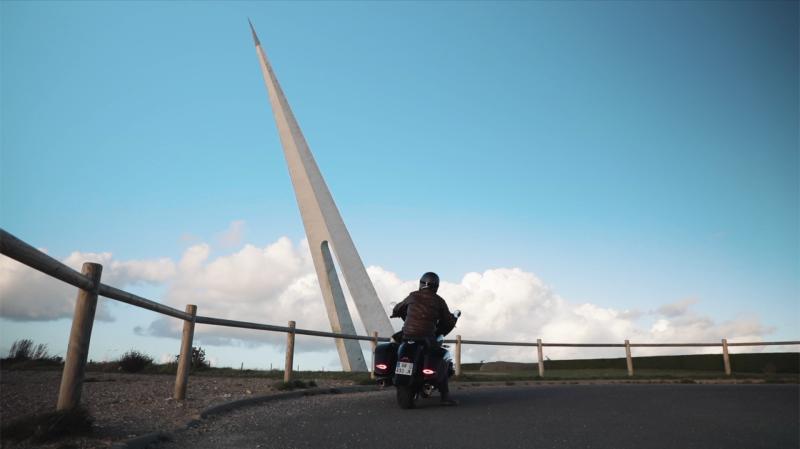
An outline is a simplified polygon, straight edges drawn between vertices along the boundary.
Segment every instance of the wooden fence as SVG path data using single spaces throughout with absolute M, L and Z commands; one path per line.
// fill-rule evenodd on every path
M 389 341 L 389 337 L 381 337 L 374 331 L 370 337 L 296 328 L 294 321 L 290 321 L 287 326 L 272 325 L 202 316 L 197 314 L 197 306 L 190 304 L 182 311 L 101 283 L 102 266 L 94 263 L 84 263 L 80 273 L 33 247 L 4 230 L 0 228 L 0 253 L 52 277 L 78 288 L 77 298 L 58 398 L 57 410 L 73 409 L 79 405 L 98 296 L 102 296 L 183 320 L 184 324 L 174 391 L 174 400 L 185 400 L 190 368 L 192 344 L 195 325 L 202 324 L 287 333 L 287 343 L 284 381 L 288 382 L 292 375 L 295 334 L 366 341 L 370 341 L 373 351 L 379 342 Z M 461 375 L 461 345 L 479 345 L 537 347 L 539 377 L 544 377 L 543 347 L 625 347 L 628 375 L 634 376 L 631 347 L 721 347 L 725 374 L 732 375 L 728 351 L 729 346 L 799 345 L 800 341 L 729 343 L 724 339 L 719 343 L 631 343 L 627 340 L 620 344 L 574 343 L 545 343 L 539 338 L 535 343 L 465 340 L 458 335 L 455 340 L 445 340 L 455 344 L 455 365 L 456 375 Z

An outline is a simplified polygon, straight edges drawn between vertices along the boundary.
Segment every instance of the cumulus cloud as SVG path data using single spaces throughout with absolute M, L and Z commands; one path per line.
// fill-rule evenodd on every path
M 453 309 L 462 309 L 463 316 L 454 332 L 469 340 L 533 342 L 538 338 L 550 343 L 622 343 L 626 338 L 634 342 L 716 342 L 723 338 L 758 341 L 774 330 L 764 326 L 757 318 L 749 317 L 721 322 L 693 311 L 699 299 L 680 299 L 660 306 L 646 305 L 647 311 L 617 309 L 599 304 L 571 302 L 560 296 L 535 274 L 516 268 L 495 268 L 480 273 L 471 272 L 456 280 L 443 280 L 439 291 Z M 188 304 L 196 304 L 200 315 L 284 326 L 291 319 L 301 328 L 325 330 L 330 328 L 307 242 L 295 243 L 283 236 L 265 247 L 245 243 L 232 253 L 216 254 L 211 244 L 195 242 L 175 261 L 170 258 L 122 261 L 114 259 L 110 253 L 72 253 L 63 261 L 77 270 L 85 260 L 104 264 L 103 282 L 122 288 L 139 283 L 163 284 L 166 292 L 163 298 L 154 298 L 181 310 Z M 71 316 L 76 290 L 2 256 L 0 260 L 0 312 L 4 317 L 20 320 L 47 320 Z M 202 345 L 272 346 L 282 349 L 286 336 L 281 333 L 203 325 L 196 325 L 195 342 Z M 402 279 L 395 272 L 372 265 L 367 270 L 386 310 L 417 287 L 417 279 Z M 464 345 L 464 360 L 534 361 L 536 351 L 531 348 Z M 162 317 L 133 330 L 140 335 L 179 338 L 182 321 L 168 317 Z M 623 356 L 619 348 L 589 350 L 562 348 L 546 348 L 550 358 Z M 297 351 L 335 351 L 331 339 L 299 336 Z M 244 222 L 233 222 L 220 240 L 231 244 L 240 238 Z M 365 333 L 352 304 L 350 308 L 359 333 Z M 636 348 L 636 355 L 653 354 L 656 350 Z M 106 310 L 99 309 L 98 319 L 110 319 Z M 398 330 L 403 323 L 394 318 L 393 324 Z
M 693 298 L 689 298 L 672 303 L 668 304 L 662 306 L 657 309 L 658 314 L 662 315 L 666 317 L 678 317 L 686 314 L 691 306 L 697 303 L 697 300 Z
M 163 302 L 182 310 L 186 304 L 197 304 L 199 315 L 269 324 L 285 325 L 291 320 L 297 321 L 297 327 L 313 329 L 330 329 L 307 243 L 294 244 L 285 236 L 263 247 L 247 244 L 232 254 L 212 258 L 212 248 L 206 244 L 193 245 L 186 250 L 177 264 L 177 273 L 170 283 Z M 239 345 L 252 346 L 266 344 L 285 345 L 285 335 L 280 333 L 202 325 L 197 325 L 194 337 L 199 344 L 214 345 Z M 134 329 L 139 334 L 173 337 L 179 335 L 181 321 L 169 318 L 160 318 L 146 327 Z M 298 339 L 298 350 L 330 349 L 334 346 L 329 339 L 303 339 Z
M 534 274 L 517 268 L 499 268 L 465 274 L 459 281 L 442 281 L 440 293 L 452 307 L 461 309 L 464 315 L 453 334 L 461 334 L 464 339 L 530 342 L 540 338 L 547 342 L 577 343 L 582 342 L 622 343 L 626 338 L 636 342 L 715 342 L 724 337 L 758 341 L 771 331 L 753 317 L 719 323 L 692 310 L 697 301 L 684 299 L 657 307 L 653 311 L 622 310 L 589 303 L 572 303 L 561 297 Z M 294 319 L 299 327 L 313 329 L 330 329 L 306 241 L 296 244 L 284 237 L 265 247 L 245 245 L 235 253 L 214 257 L 209 245 L 199 244 L 188 248 L 177 265 L 177 272 L 166 295 L 166 302 L 178 309 L 189 303 L 197 304 L 201 315 L 281 325 Z M 196 339 L 203 344 L 256 346 L 266 344 L 281 347 L 285 341 L 284 334 L 199 325 L 196 331 Z M 417 287 L 417 279 L 407 280 L 382 267 L 372 266 L 366 269 L 386 310 Z M 490 360 L 531 361 L 535 353 L 524 348 L 464 345 L 465 357 L 470 360 Z M 551 357 L 583 357 L 620 356 L 618 348 L 592 350 L 547 348 Z M 180 330 L 180 321 L 164 318 L 151 323 L 149 327 L 137 331 L 145 334 L 176 337 Z M 315 351 L 333 348 L 332 341 L 320 338 L 307 338 L 297 344 L 300 351 Z M 352 302 L 350 309 L 359 333 L 365 333 Z M 655 349 L 637 348 L 637 355 L 657 353 Z M 403 323 L 394 318 L 393 324 L 398 330 Z
M 76 288 L 45 275 L 5 256 L 0 256 L 0 316 L 8 319 L 20 321 L 44 321 L 72 317 L 77 292 Z M 107 284 L 122 288 L 133 285 L 162 283 L 174 276 L 176 271 L 174 262 L 167 258 L 152 260 L 137 260 L 121 261 L 114 259 L 111 253 L 84 253 L 75 251 L 61 261 L 79 272 L 84 261 L 103 264 L 102 281 Z M 106 302 L 100 300 L 95 318 L 102 321 L 112 321 Z
M 451 308 L 462 309 L 463 315 L 453 333 L 472 340 L 534 342 L 539 338 L 550 343 L 621 343 L 626 339 L 641 343 L 672 342 L 717 342 L 722 338 L 758 341 L 773 330 L 765 327 L 755 318 L 745 318 L 719 323 L 708 317 L 694 313 L 691 307 L 697 300 L 683 300 L 660 307 L 654 312 L 645 313 L 634 310 L 619 310 L 588 303 L 576 304 L 564 300 L 534 274 L 515 268 L 490 269 L 482 273 L 468 273 L 458 282 L 442 282 L 439 293 L 447 300 Z M 465 358 L 472 360 L 533 361 L 535 356 L 532 350 L 519 347 L 507 347 L 464 345 Z M 389 298 L 401 298 L 416 287 L 415 281 L 403 281 L 394 274 L 378 267 L 371 267 L 368 271 L 387 309 Z M 619 349 L 612 348 L 587 350 L 567 348 L 547 348 L 547 352 L 554 357 L 621 357 Z M 681 348 L 680 352 L 719 352 L 719 348 Z M 664 350 L 637 347 L 637 355 L 656 354 Z M 646 322 L 655 320 L 654 324 L 647 326 Z

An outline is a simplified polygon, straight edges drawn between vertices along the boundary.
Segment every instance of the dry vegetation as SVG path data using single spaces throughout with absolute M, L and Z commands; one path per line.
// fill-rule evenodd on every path
M 252 396 L 265 395 L 296 388 L 344 386 L 362 380 L 359 376 L 331 379 L 331 373 L 298 373 L 297 377 L 307 379 L 284 384 L 281 371 L 258 371 L 209 368 L 203 348 L 192 348 L 191 372 L 186 401 L 172 400 L 177 362 L 155 365 L 151 356 L 132 349 L 113 362 L 88 362 L 81 401 L 86 407 L 67 413 L 56 413 L 55 409 L 63 366 L 61 357 L 50 356 L 46 346 L 26 339 L 14 342 L 7 358 L 0 360 L 0 440 L 3 448 L 19 448 L 38 447 L 55 449 L 74 448 L 107 448 L 114 442 L 157 431 L 170 431 L 185 425 L 210 406 Z
M 43 444 L 32 440 L 20 441 L 7 440 L 12 435 L 3 435 L 3 447 L 14 448 L 41 447 L 54 449 L 64 447 L 91 448 L 106 448 L 113 442 L 155 431 L 169 431 L 184 425 L 209 406 L 242 398 L 279 392 L 287 387 L 273 377 L 245 377 L 246 373 L 233 377 L 221 377 L 210 375 L 191 376 L 186 401 L 173 401 L 172 396 L 175 379 L 173 375 L 88 372 L 85 380 L 82 399 L 94 421 L 89 435 L 63 438 L 55 442 Z M 0 413 L 4 427 L 25 417 L 36 416 L 42 419 L 55 409 L 61 374 L 60 370 L 3 370 L 0 374 Z M 315 382 L 321 387 L 349 385 L 355 383 L 351 380 L 320 379 Z M 306 383 L 293 386 L 310 386 Z

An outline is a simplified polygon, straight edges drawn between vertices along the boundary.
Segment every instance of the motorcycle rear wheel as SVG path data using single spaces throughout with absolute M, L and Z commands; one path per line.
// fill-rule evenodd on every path
M 410 409 L 415 408 L 417 396 L 414 390 L 411 386 L 399 385 L 397 388 L 397 399 L 399 406 L 403 409 Z

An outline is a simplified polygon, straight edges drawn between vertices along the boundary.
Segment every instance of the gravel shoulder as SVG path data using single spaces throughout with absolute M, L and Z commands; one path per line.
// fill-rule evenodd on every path
M 51 449 L 66 447 L 86 449 L 105 448 L 118 441 L 157 431 L 172 431 L 185 425 L 208 407 L 245 398 L 281 393 L 273 387 L 277 380 L 265 378 L 192 376 L 189 381 L 186 401 L 173 401 L 174 375 L 103 373 L 89 372 L 83 387 L 82 400 L 94 418 L 94 431 L 91 437 L 62 439 L 54 443 L 33 445 L 27 442 L 4 442 L 2 447 L 13 448 L 37 447 Z M 61 371 L 38 371 L 4 370 L 0 372 L 0 420 L 4 424 L 22 416 L 54 411 L 56 404 L 61 375 Z M 337 380 L 317 380 L 318 387 L 338 387 L 352 385 L 353 381 Z

